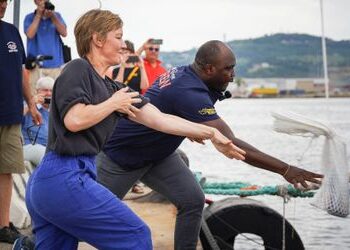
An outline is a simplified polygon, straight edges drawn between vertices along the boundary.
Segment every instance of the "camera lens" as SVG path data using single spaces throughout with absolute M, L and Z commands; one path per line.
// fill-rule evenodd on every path
M 44 104 L 50 104 L 51 100 L 51 98 L 44 98 Z
M 56 8 L 55 7 L 51 2 L 47 1 L 46 0 L 44 8 L 48 10 L 50 10 L 52 11 Z

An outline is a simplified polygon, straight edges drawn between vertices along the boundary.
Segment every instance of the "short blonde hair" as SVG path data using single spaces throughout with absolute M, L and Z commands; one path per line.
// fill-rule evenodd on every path
M 91 42 L 93 34 L 97 33 L 99 37 L 104 41 L 108 32 L 118 29 L 122 27 L 123 23 L 119 15 L 113 13 L 107 10 L 94 9 L 87 12 L 80 17 L 77 22 L 75 26 L 74 31 L 76 42 L 77 50 L 80 57 L 84 57 L 90 52 L 91 48 Z

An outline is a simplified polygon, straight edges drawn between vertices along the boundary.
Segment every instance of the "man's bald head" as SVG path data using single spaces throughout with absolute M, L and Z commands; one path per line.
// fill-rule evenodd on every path
M 212 40 L 203 44 L 198 50 L 195 57 L 195 63 L 202 67 L 208 64 L 215 65 L 226 55 L 229 54 L 233 56 L 234 56 L 233 53 L 229 47 L 224 43 L 218 40 Z
M 236 64 L 236 60 L 234 55 L 231 49 L 224 43 L 220 41 L 216 40 L 212 40 L 205 43 L 199 48 L 196 54 L 194 63 L 191 66 L 197 74 L 210 89 L 214 89 L 220 91 L 224 91 L 227 87 L 229 82 L 233 81 L 235 75 L 234 68 Z

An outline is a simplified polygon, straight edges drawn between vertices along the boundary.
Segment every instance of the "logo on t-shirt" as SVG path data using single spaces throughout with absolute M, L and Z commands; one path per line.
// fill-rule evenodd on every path
M 204 108 L 198 111 L 200 113 L 198 114 L 205 115 L 212 115 L 216 114 L 216 112 L 215 108 Z
M 8 50 L 9 53 L 18 52 L 17 46 L 15 42 L 11 41 L 10 40 L 7 44 Z
M 177 70 L 177 68 L 173 68 L 171 69 L 167 72 L 162 74 L 159 78 L 159 87 L 162 88 L 167 87 L 165 86 L 171 85 L 171 79 L 172 81 L 175 77 Z

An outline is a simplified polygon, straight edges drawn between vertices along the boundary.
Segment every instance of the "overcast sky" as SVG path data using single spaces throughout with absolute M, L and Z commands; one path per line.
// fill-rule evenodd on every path
M 101 0 L 103 9 L 108 9 L 120 15 L 124 22 L 124 38 L 132 40 L 137 47 L 149 37 L 164 39 L 163 52 L 172 50 L 181 51 L 197 47 L 207 40 L 216 39 L 229 41 L 236 39 L 254 38 L 267 34 L 271 34 L 279 32 L 290 33 L 305 33 L 321 36 L 320 0 L 154 0 L 150 1 L 144 0 Z M 327 37 L 337 40 L 350 39 L 350 0 L 323 0 L 324 4 L 325 24 L 325 32 Z M 56 10 L 61 13 L 68 26 L 68 37 L 63 40 L 75 50 L 73 30 L 76 21 L 81 14 L 92 8 L 96 8 L 100 5 L 98 0 L 51 0 L 56 6 Z M 35 9 L 34 0 L 21 0 L 21 9 L 20 30 L 23 35 L 23 19 L 25 15 Z M 9 5 L 4 20 L 12 23 L 13 15 L 13 0 Z

